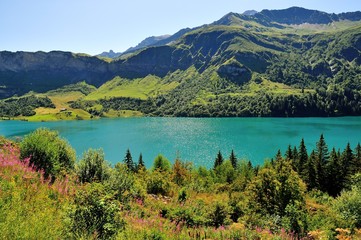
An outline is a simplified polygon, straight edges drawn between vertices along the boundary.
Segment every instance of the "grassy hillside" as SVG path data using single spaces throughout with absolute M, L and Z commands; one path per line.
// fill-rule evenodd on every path
M 140 79 L 128 80 L 117 77 L 109 81 L 101 86 L 95 91 L 86 96 L 83 100 L 96 100 L 110 98 L 119 97 L 123 97 L 138 98 L 144 100 L 150 97 L 155 97 L 161 94 L 167 93 L 177 87 L 178 83 L 174 82 L 165 83 L 161 78 L 154 76 L 149 76 Z

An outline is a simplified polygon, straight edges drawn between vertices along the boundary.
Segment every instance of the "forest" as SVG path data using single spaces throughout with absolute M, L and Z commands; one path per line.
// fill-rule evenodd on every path
M 52 130 L 41 128 L 16 141 L 0 138 L 0 229 L 2 239 L 361 239 L 361 147 L 359 143 L 354 149 L 347 142 L 344 149 L 329 149 L 324 136 L 322 134 L 313 149 L 307 149 L 303 138 L 298 146 L 289 146 L 284 154 L 275 148 L 276 155 L 261 165 L 253 166 L 249 159 L 237 159 L 237 153 L 233 151 L 227 156 L 223 155 L 221 149 L 217 154 L 212 168 L 208 169 L 202 166 L 196 166 L 177 157 L 171 161 L 160 155 L 156 156 L 151 166 L 146 165 L 142 156 L 132 156 L 130 149 L 125 149 L 124 156 L 119 156 L 119 163 L 112 165 L 107 162 L 102 149 L 88 149 L 78 161 L 75 152 L 68 142 Z
M 169 94 L 143 100 L 135 98 L 123 97 L 116 97 L 85 102 L 79 101 L 70 104 L 74 108 L 78 108 L 86 110 L 92 115 L 101 117 L 110 110 L 130 110 L 139 111 L 149 116 L 195 117 L 326 117 L 349 116 L 357 116 L 361 115 L 361 99 L 359 91 L 353 90 L 346 88 L 335 87 L 327 90 L 323 88 L 318 89 L 313 93 L 291 94 L 289 95 L 262 93 L 252 96 L 236 96 L 221 94 L 217 95 L 206 104 L 198 104 L 192 103 L 193 93 L 184 89 Z M 102 109 L 94 109 L 94 105 L 101 105 Z

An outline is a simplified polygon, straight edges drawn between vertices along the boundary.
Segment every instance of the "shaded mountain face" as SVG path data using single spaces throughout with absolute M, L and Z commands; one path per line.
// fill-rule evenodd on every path
M 200 74 L 206 71 L 213 71 L 219 77 L 234 84 L 241 85 L 250 81 L 255 74 L 260 74 L 264 77 L 273 81 L 303 87 L 325 87 L 330 82 L 338 81 L 350 86 L 355 86 L 358 78 L 361 60 L 361 26 L 356 24 L 330 31 L 326 29 L 331 25 L 323 25 L 326 30 L 322 31 L 301 30 L 288 26 L 306 23 L 323 24 L 345 20 L 358 22 L 361 18 L 361 12 L 334 14 L 329 14 L 318 11 L 294 7 L 286 10 L 267 10 L 245 14 L 229 13 L 214 23 L 191 29 L 183 29 L 171 36 L 152 37 L 145 40 L 134 49 L 130 49 L 127 54 L 113 61 L 109 62 L 97 57 L 86 56 L 67 52 L 55 51 L 47 53 L 43 52 L 0 52 L 0 98 L 5 98 L 16 94 L 20 95 L 30 91 L 42 92 L 70 84 L 82 81 L 98 86 L 117 76 L 128 79 L 143 78 L 149 75 L 154 75 L 162 78 L 176 71 L 185 71 L 192 67 Z M 184 76 L 179 75 L 175 81 L 180 81 Z M 107 54 L 117 54 L 111 51 Z M 104 54 L 107 58 L 111 56 Z
M 99 86 L 101 84 L 112 76 L 109 64 L 95 57 L 83 56 L 78 55 L 68 52 L 55 51 L 47 53 L 43 52 L 37 52 L 33 53 L 25 52 L 16 52 L 16 53 L 4 51 L 0 53 L 0 84 L 2 87 L 0 90 L 0 97 L 3 98 L 11 96 L 15 94 L 21 95 L 29 91 L 34 91 L 41 92 L 45 91 L 69 84 L 85 80 L 89 83 Z

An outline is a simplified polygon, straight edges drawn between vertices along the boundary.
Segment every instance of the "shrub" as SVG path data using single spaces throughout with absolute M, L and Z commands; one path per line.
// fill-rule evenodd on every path
M 134 176 L 129 170 L 126 164 L 116 164 L 114 169 L 112 169 L 109 179 L 107 180 L 105 184 L 109 190 L 113 191 L 116 198 L 123 203 L 128 202 L 131 198 L 132 197 L 139 197 L 139 196 L 138 192 L 134 189 L 134 183 L 135 181 Z
M 68 172 L 74 168 L 75 158 L 75 152 L 66 140 L 62 139 L 56 131 L 52 131 L 45 128 L 41 128 L 26 136 L 20 145 L 22 159 L 30 157 L 29 164 L 34 166 L 36 170 L 44 170 L 44 177 L 49 178 L 47 177 L 52 176 L 53 182 L 57 176 L 62 173 Z
M 104 158 L 104 154 L 102 149 L 97 150 L 91 149 L 90 149 L 84 153 L 82 158 L 77 165 L 76 170 L 77 175 L 80 182 L 82 183 L 89 182 L 87 183 L 96 182 L 102 182 L 107 179 L 109 178 L 110 172 L 110 167 L 107 163 Z
M 215 227 L 218 228 L 218 227 L 230 224 L 229 214 L 230 210 L 228 206 L 224 203 L 219 202 L 215 202 L 210 208 L 208 217 L 210 225 Z
M 171 167 L 171 165 L 170 161 L 163 156 L 164 155 L 159 154 L 155 159 L 153 165 L 153 170 L 166 171 L 170 171 Z
M 112 237 L 124 227 L 124 222 L 120 217 L 120 203 L 107 194 L 102 184 L 98 183 L 92 183 L 85 188 L 77 192 L 74 201 L 74 207 L 69 211 L 68 216 L 69 219 L 68 224 L 68 237 L 77 239 L 82 238 L 86 239 L 90 238 L 103 239 L 108 239 Z
M 361 228 L 361 188 L 359 187 L 354 186 L 350 191 L 346 191 L 342 192 L 340 196 L 335 200 L 333 207 L 335 211 L 339 214 L 341 218 L 347 222 L 348 228 Z
M 147 182 L 147 192 L 150 194 L 156 194 L 165 195 L 169 195 L 171 188 L 170 182 L 168 177 L 163 173 L 157 170 L 150 173 L 149 178 Z

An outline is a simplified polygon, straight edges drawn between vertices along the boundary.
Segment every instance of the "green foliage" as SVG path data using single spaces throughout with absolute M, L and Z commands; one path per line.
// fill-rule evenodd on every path
M 303 139 L 298 150 L 289 146 L 285 159 L 279 150 L 273 162 L 265 162 L 263 166 L 253 167 L 249 161 L 240 160 L 234 168 L 230 159 L 225 161 L 214 169 L 199 168 L 193 169 L 191 164 L 184 162 L 177 158 L 171 169 L 169 161 L 160 155 L 156 159 L 152 170 L 148 171 L 141 167 L 136 171 L 130 171 L 125 163 L 119 163 L 112 167 L 105 162 L 102 150 L 90 150 L 85 152 L 75 172 L 68 172 L 69 178 L 55 179 L 52 185 L 47 183 L 39 173 L 17 158 L 16 144 L 0 137 L 0 230 L 5 238 L 32 238 L 38 237 L 81 239 L 147 239 L 151 238 L 164 239 L 287 239 L 307 237 L 340 238 L 342 232 L 352 238 L 359 239 L 361 199 L 360 183 L 361 174 L 357 172 L 357 149 L 353 152 L 348 144 L 342 154 L 333 148 L 326 163 L 321 165 L 322 171 L 326 173 L 325 191 L 318 185 L 316 172 L 321 143 L 308 158 Z M 308 184 L 310 191 L 306 193 L 306 186 L 297 172 L 301 171 L 305 180 L 312 179 Z M 328 146 L 323 138 L 322 146 Z M 341 194 L 336 198 L 337 192 L 342 190 Z
M 210 225 L 215 227 L 218 228 L 218 227 L 228 225 L 230 222 L 228 205 L 223 202 L 214 202 L 210 207 L 208 216 L 208 220 Z
M 342 192 L 340 196 L 335 200 L 333 207 L 335 210 L 347 224 L 345 227 L 353 229 L 354 228 L 361 228 L 361 187 L 359 186 L 354 186 L 351 190 Z
M 110 175 L 110 168 L 109 164 L 105 161 L 104 157 L 104 153 L 102 149 L 95 150 L 93 149 L 89 149 L 89 150 L 83 153 L 83 157 L 82 158 L 76 166 L 76 172 L 79 180 L 82 184 L 83 183 L 102 182 L 108 179 Z
M 149 194 L 164 195 L 166 196 L 170 194 L 171 190 L 171 185 L 169 181 L 169 177 L 161 168 L 157 168 L 157 169 L 153 171 L 149 174 L 149 178 L 147 180 L 147 191 Z
M 286 208 L 285 209 L 285 214 L 283 218 L 282 219 L 282 224 L 285 229 L 289 229 L 291 230 L 300 236 L 305 236 L 307 232 L 308 228 L 307 221 L 307 216 L 306 212 L 301 204 L 297 203 L 296 205 L 292 204 L 288 204 Z
M 227 160 L 222 163 L 222 164 L 218 166 L 214 169 L 215 177 L 214 181 L 220 183 L 227 183 L 229 184 L 234 182 L 237 176 L 237 173 L 233 166 L 231 161 L 229 160 Z
M 234 169 L 236 169 L 238 165 L 237 159 L 235 155 L 233 150 L 232 149 L 231 154 L 229 158 L 230 161 Z
M 253 179 L 248 188 L 248 191 L 252 199 L 250 204 L 254 211 L 269 214 L 276 214 L 284 217 L 287 206 L 291 204 L 297 205 L 304 203 L 305 192 L 306 188 L 305 185 L 299 177 L 297 173 L 293 171 L 290 162 L 283 159 L 276 161 L 276 162 L 274 167 L 266 167 L 260 170 L 257 176 Z
M 142 198 L 144 197 L 142 191 L 142 189 L 137 189 L 135 185 L 135 176 L 130 172 L 126 165 L 117 163 L 110 173 L 109 177 L 105 183 L 106 188 L 112 192 L 116 199 L 123 203 L 128 203 L 131 199 L 136 198 Z
M 137 171 L 139 171 L 141 169 L 146 169 L 145 164 L 143 160 L 143 158 L 142 153 L 140 153 L 137 166 L 136 169 L 137 167 Z
M 132 172 L 136 171 L 136 168 L 134 162 L 133 162 L 131 154 L 129 149 L 127 149 L 126 154 L 124 158 L 124 162 L 126 165 L 129 171 L 134 171 Z
M 75 152 L 66 140 L 62 139 L 56 131 L 53 131 L 43 128 L 36 130 L 32 133 L 26 136 L 20 144 L 21 156 L 22 159 L 30 157 L 29 165 L 33 165 L 38 170 L 44 171 L 44 175 L 47 179 L 50 175 L 54 179 L 61 174 L 71 171 L 74 167 L 75 157 Z
M 160 154 L 154 159 L 153 166 L 153 170 L 156 171 L 156 170 L 161 171 L 170 171 L 171 168 L 171 164 L 169 160 L 162 155 Z
M 215 160 L 214 164 L 214 168 L 215 170 L 218 166 L 222 165 L 223 161 L 224 161 L 223 157 L 221 153 L 221 151 L 219 151 Z
M 191 163 L 182 162 L 179 158 L 177 158 L 174 163 L 172 169 L 173 175 L 172 173 L 172 178 L 175 183 L 180 186 L 181 186 L 187 183 L 189 180 L 191 176 Z
M 0 151 L 0 225 L 1 239 L 62 239 L 64 230 L 64 218 L 65 212 L 71 201 L 68 196 L 68 190 L 72 188 L 70 182 L 56 180 L 51 184 L 43 179 L 40 174 L 19 159 L 19 150 L 17 146 L 9 141 L 1 138 Z
M 39 97 L 32 95 L 28 96 L 27 96 L 19 98 L 12 98 L 5 100 L 0 101 L 0 116 L 3 117 L 29 116 L 35 115 L 35 113 L 34 109 L 41 107 L 55 108 L 55 106 L 52 102 L 48 97 Z
M 112 237 L 124 226 L 124 222 L 121 218 L 119 210 L 120 210 L 120 205 L 113 197 L 108 195 L 104 188 L 104 186 L 98 183 L 93 183 L 78 191 L 74 199 L 74 207 L 69 211 L 68 216 L 69 220 L 68 225 L 68 233 L 70 238 L 89 238 L 108 239 Z
M 184 188 L 182 189 L 181 190 L 178 195 L 178 202 L 183 203 L 187 200 L 187 193 L 185 189 Z

